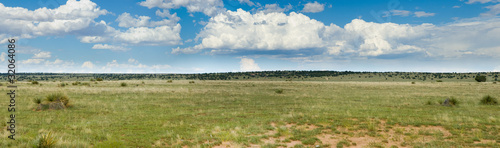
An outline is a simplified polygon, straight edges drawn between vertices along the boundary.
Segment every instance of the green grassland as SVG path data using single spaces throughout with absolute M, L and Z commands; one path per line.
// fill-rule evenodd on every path
M 315 81 L 300 81 L 298 77 L 292 81 L 277 78 L 272 81 L 252 79 L 247 81 L 243 80 L 218 81 L 206 80 L 173 80 L 172 84 L 165 80 L 130 80 L 90 82 L 72 85 L 73 81 L 39 81 L 37 85 L 26 81 L 18 81 L 16 108 L 16 141 L 6 139 L 9 134 L 5 129 L 0 132 L 0 147 L 31 147 L 36 144 L 39 137 L 50 132 L 57 141 L 55 147 L 392 147 L 500 147 L 500 105 L 483 105 L 479 104 L 482 97 L 489 95 L 495 98 L 500 98 L 500 84 L 494 84 L 490 81 L 481 83 L 475 82 L 473 78 L 460 81 L 455 78 L 438 82 L 428 79 L 426 81 L 385 79 L 377 75 L 369 79 L 364 76 L 347 76 L 331 78 L 320 77 Z M 33 111 L 38 105 L 31 100 L 38 97 L 43 97 L 55 93 L 63 93 L 69 97 L 72 107 L 62 110 Z M 439 105 L 447 98 L 456 98 L 460 103 L 456 106 L 451 107 Z M 0 114 L 4 119 L 0 125 L 6 128 L 9 114 L 6 109 Z M 6 95 L 0 105 L 7 108 L 8 100 Z M 9 90 L 4 84 L 0 90 L 5 93 Z M 60 83 L 69 83 L 61 88 Z

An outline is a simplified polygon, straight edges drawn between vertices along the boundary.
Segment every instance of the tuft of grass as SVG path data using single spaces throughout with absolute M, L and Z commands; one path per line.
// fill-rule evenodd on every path
M 40 84 L 39 83 L 38 81 L 32 81 L 31 84 L 36 85 Z
M 436 82 L 444 82 L 441 80 L 436 80 Z
M 39 104 L 41 103 L 43 99 L 39 97 L 35 98 L 33 100 L 34 103 Z
M 96 78 L 96 81 L 103 81 L 103 79 L 101 78 Z
M 451 97 L 451 99 L 449 101 L 451 105 L 456 106 L 459 104 L 459 101 L 453 97 Z
M 67 85 L 65 83 L 62 83 L 58 84 L 58 87 L 65 87 Z
M 125 87 L 127 86 L 127 83 L 123 82 L 122 82 L 120 86 Z
M 493 97 L 489 96 L 491 95 L 486 95 L 488 96 L 485 96 L 481 99 L 480 104 L 487 105 L 497 105 L 498 103 L 497 99 Z
M 280 94 L 284 93 L 283 92 L 283 89 L 277 89 L 276 88 L 275 93 Z
M 189 81 L 189 84 L 194 84 L 196 82 L 194 81 Z
M 416 84 L 416 82 L 411 82 L 411 84 Z
M 433 105 L 432 101 L 428 100 L 430 101 L 427 101 L 426 105 Z
M 172 80 L 168 80 L 167 83 L 172 83 L 174 81 Z
M 41 136 L 37 141 L 36 145 L 33 147 L 40 148 L 50 148 L 55 147 L 56 143 L 57 143 L 57 139 L 53 136 L 51 132 L 48 132 L 50 133 Z

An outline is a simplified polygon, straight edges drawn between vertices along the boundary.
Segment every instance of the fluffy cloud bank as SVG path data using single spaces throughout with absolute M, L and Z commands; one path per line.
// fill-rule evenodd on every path
M 199 44 L 185 48 L 174 48 L 171 53 L 194 53 L 205 51 L 213 54 L 224 53 L 231 53 L 247 51 L 270 51 L 274 50 L 285 51 L 297 51 L 305 53 L 313 49 L 322 50 L 324 54 L 336 56 L 358 56 L 362 57 L 401 54 L 417 54 L 427 56 L 458 57 L 463 55 L 488 53 L 500 48 L 500 43 L 492 40 L 500 40 L 499 36 L 495 35 L 500 29 L 500 19 L 476 20 L 466 20 L 462 22 L 457 22 L 441 26 L 437 26 L 430 24 L 411 25 L 407 24 L 383 23 L 368 22 L 356 18 L 342 28 L 334 24 L 326 25 L 303 14 L 292 12 L 288 14 L 275 12 L 270 13 L 259 12 L 252 14 L 239 8 L 237 11 L 230 11 L 213 16 L 196 38 Z M 431 14 L 416 14 L 422 17 Z M 472 51 L 481 51 L 476 53 Z
M 40 36 L 52 36 L 75 35 L 84 43 L 94 43 L 111 42 L 122 43 L 128 45 L 138 44 L 145 45 L 176 45 L 181 44 L 180 32 L 181 26 L 177 22 L 181 19 L 174 14 L 171 14 L 167 11 L 161 12 L 157 12 L 157 15 L 169 18 L 158 21 L 151 21 L 149 16 L 132 16 L 128 13 L 124 13 L 118 17 L 119 26 L 127 28 L 127 31 L 121 31 L 109 26 L 105 21 L 95 21 L 99 16 L 109 14 L 107 10 L 101 9 L 93 2 L 89 0 L 69 0 L 64 4 L 54 9 L 40 8 L 32 11 L 25 8 L 17 7 L 7 7 L 0 3 L 0 19 L 3 19 L 0 23 L 0 43 L 5 43 L 7 37 L 24 38 L 32 38 Z

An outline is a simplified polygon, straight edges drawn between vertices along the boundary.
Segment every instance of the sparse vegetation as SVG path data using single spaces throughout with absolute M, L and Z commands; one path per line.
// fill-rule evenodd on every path
M 491 95 L 486 95 L 488 96 L 485 96 L 481 99 L 480 104 L 487 105 L 497 105 L 498 103 L 497 99 L 493 97 L 489 96 Z
M 455 146 L 468 147 L 499 147 L 497 130 L 500 113 L 498 106 L 477 105 L 483 95 L 489 94 L 493 97 L 499 98 L 500 85 L 476 83 L 472 75 L 467 81 L 463 75 L 459 75 L 465 79 L 450 78 L 444 74 L 428 77 L 426 81 L 418 81 L 423 74 L 415 77 L 412 73 L 391 73 L 392 77 L 370 73 L 333 76 L 326 83 L 324 76 L 320 79 L 315 76 L 302 77 L 294 76 L 292 72 L 275 72 L 285 74 L 282 79 L 269 76 L 265 78 L 257 73 L 250 75 L 234 73 L 234 75 L 246 75 L 230 81 L 201 80 L 171 75 L 134 75 L 123 75 L 124 78 L 135 77 L 146 79 L 122 80 L 120 75 L 110 74 L 82 76 L 78 77 L 71 75 L 61 80 L 52 78 L 41 80 L 37 77 L 28 79 L 38 80 L 45 87 L 35 87 L 24 80 L 18 87 L 22 89 L 22 96 L 18 97 L 20 104 L 15 108 L 23 119 L 21 134 L 14 140 L 0 140 L 0 147 L 32 147 L 38 139 L 38 134 L 51 132 L 59 140 L 54 147 L 243 147 L 294 147 L 336 147 L 341 140 L 342 147 L 451 147 Z M 56 93 L 68 95 L 75 107 L 64 110 L 50 110 L 48 105 L 44 110 L 32 111 L 38 104 L 33 98 L 40 96 L 48 96 Z M 441 107 L 441 102 L 448 97 L 454 96 L 460 102 L 459 107 Z M 92 87 L 81 87 L 91 78 L 101 77 L 107 79 Z M 82 82 L 79 86 L 56 87 L 59 84 L 73 83 L 77 81 Z M 206 77 L 202 78 L 220 78 L 207 73 Z M 119 87 L 122 82 L 127 83 L 129 87 Z M 188 85 L 189 81 L 197 81 L 196 85 Z M 443 80 L 447 83 L 434 83 L 439 79 Z M 40 104 L 50 103 L 43 98 Z M 280 94 L 276 93 L 279 88 L 285 91 Z M 140 85 L 144 81 L 146 85 L 139 87 L 130 87 Z M 177 82 L 166 84 L 169 79 Z M 481 74 L 490 78 L 495 75 Z M 284 81 L 293 78 L 293 83 Z M 420 85 L 410 85 L 413 81 Z M 28 102 L 28 106 L 21 103 Z M 136 126 L 140 124 L 148 126 Z

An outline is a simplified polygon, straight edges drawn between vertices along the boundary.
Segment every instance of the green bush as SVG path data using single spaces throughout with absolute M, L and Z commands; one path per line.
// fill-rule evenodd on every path
M 475 77 L 475 80 L 478 82 L 486 82 L 487 79 L 486 76 L 481 76 L 479 75 Z
M 277 89 L 276 88 L 275 93 L 280 94 L 284 93 L 283 92 L 283 89 Z
M 411 84 L 416 84 L 416 82 L 411 82 Z
M 57 139 L 53 136 L 51 132 L 47 133 L 49 134 L 42 135 L 42 136 L 38 138 L 36 145 L 34 145 L 34 147 L 39 148 L 50 148 L 55 147 L 56 143 L 57 143 Z
M 190 84 L 194 84 L 196 82 L 194 81 L 189 81 Z
M 172 80 L 168 80 L 167 83 L 172 83 L 174 81 Z
M 127 83 L 123 82 L 121 84 L 122 87 L 126 87 L 127 85 Z
M 103 81 L 103 79 L 101 78 L 96 78 L 96 81 Z
M 483 97 L 481 101 L 480 100 L 480 104 L 487 105 L 494 105 L 498 104 L 498 102 L 496 98 L 490 96 L 490 95 L 486 95 L 488 96 Z
M 39 83 L 38 81 L 32 81 L 31 84 L 36 85 L 40 84 Z

